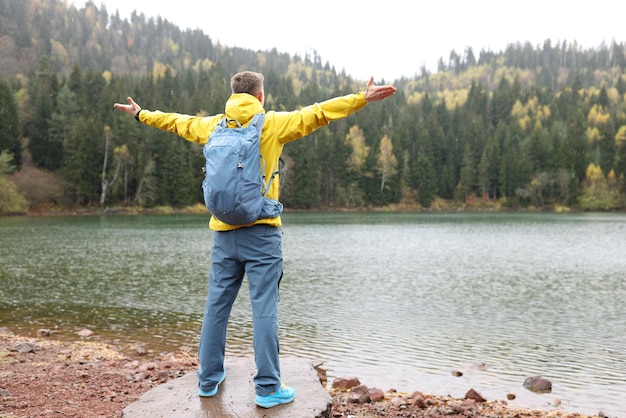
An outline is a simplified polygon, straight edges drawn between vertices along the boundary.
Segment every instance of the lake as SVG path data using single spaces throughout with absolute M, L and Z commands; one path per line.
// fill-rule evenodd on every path
M 286 213 L 283 217 L 285 272 L 281 287 L 280 315 L 281 353 L 325 364 L 331 382 L 334 377 L 357 376 L 366 386 L 462 397 L 472 387 L 489 400 L 504 399 L 509 392 L 517 395 L 511 406 L 561 410 L 626 418 L 626 214 L 459 213 Z M 94 330 L 91 340 L 113 343 L 124 349 L 143 348 L 160 352 L 188 346 L 196 350 L 205 300 L 212 236 L 206 215 L 171 215 L 125 216 L 0 217 L 0 325 L 31 337 L 40 328 L 52 329 L 58 339 L 76 339 L 81 328 Z M 252 325 L 247 288 L 245 283 L 231 315 L 227 351 L 232 356 L 252 353 Z M 526 377 L 539 375 L 553 381 L 552 393 L 536 394 L 522 387 Z

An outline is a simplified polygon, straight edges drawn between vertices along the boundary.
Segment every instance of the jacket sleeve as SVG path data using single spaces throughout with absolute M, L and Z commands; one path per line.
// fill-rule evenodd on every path
M 274 112 L 273 119 L 271 123 L 275 125 L 280 142 L 284 143 L 289 142 L 308 135 L 320 128 L 326 126 L 332 121 L 348 117 L 367 105 L 363 92 L 348 95 L 331 99 L 320 103 L 316 103 L 291 112 Z
M 219 115 L 204 117 L 194 116 L 176 113 L 166 113 L 159 111 L 151 111 L 143 109 L 138 116 L 139 121 L 147 125 L 176 134 L 189 141 L 204 144 L 207 142 L 210 135 L 223 115 Z

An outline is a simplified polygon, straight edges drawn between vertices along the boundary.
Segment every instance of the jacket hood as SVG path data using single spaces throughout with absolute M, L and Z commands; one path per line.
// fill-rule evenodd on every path
M 240 124 L 245 125 L 252 120 L 255 115 L 259 113 L 264 113 L 263 107 L 260 101 L 255 97 L 246 93 L 232 94 L 226 103 L 225 108 L 225 114 L 228 119 L 236 119 Z

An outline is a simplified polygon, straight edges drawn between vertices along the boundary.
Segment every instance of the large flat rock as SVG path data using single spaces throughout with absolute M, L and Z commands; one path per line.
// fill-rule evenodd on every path
M 322 386 L 312 365 L 305 360 L 292 357 L 281 357 L 281 370 L 283 382 L 296 390 L 296 398 L 292 403 L 268 409 L 261 408 L 254 404 L 255 393 L 253 380 L 256 370 L 253 357 L 227 357 L 225 364 L 227 376 L 224 382 L 220 385 L 218 393 L 214 398 L 198 397 L 197 376 L 194 371 L 180 378 L 161 384 L 143 395 L 137 401 L 123 409 L 122 418 L 165 418 L 238 417 L 315 418 L 329 416 L 332 398 Z

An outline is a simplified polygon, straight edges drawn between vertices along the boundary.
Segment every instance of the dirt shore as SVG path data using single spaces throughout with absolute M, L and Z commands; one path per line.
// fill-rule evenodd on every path
M 0 328 L 0 418 L 29 417 L 74 417 L 79 418 L 120 417 L 123 409 L 153 387 L 197 369 L 196 355 L 183 349 L 177 352 L 156 354 L 136 353 L 123 353 L 114 346 L 89 341 L 87 336 L 73 342 L 59 341 L 49 337 L 27 337 L 15 335 L 7 328 Z M 331 391 L 333 402 L 330 417 L 425 417 L 481 417 L 522 418 L 537 417 L 584 418 L 588 416 L 556 410 L 552 411 L 525 410 L 509 407 L 504 401 L 488 402 L 478 402 L 472 399 L 457 399 L 419 393 L 404 393 L 388 392 L 380 395 L 380 400 L 357 403 L 346 390 Z

